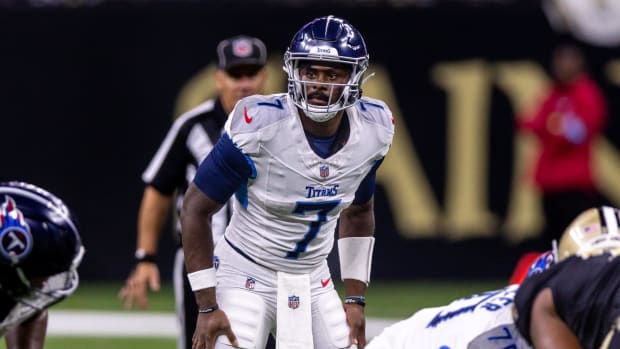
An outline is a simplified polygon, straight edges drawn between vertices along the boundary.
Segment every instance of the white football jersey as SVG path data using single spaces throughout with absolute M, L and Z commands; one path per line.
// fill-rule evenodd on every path
M 392 141 L 394 129 L 391 111 L 383 102 L 364 97 L 354 106 L 345 110 L 350 126 L 350 133 L 345 145 L 330 157 L 323 159 L 312 150 L 305 135 L 297 109 L 285 93 L 266 96 L 253 96 L 242 99 L 235 107 L 225 126 L 226 131 L 234 143 L 247 157 L 253 168 L 253 173 L 246 186 L 236 193 L 234 213 L 225 234 L 228 240 L 257 262 L 270 269 L 294 273 L 307 272 L 324 260 L 332 248 L 337 220 L 341 211 L 350 205 L 361 182 L 376 163 L 386 155 Z
M 514 324 L 512 313 L 512 308 L 518 285 L 512 285 L 502 289 L 485 292 L 456 300 L 445 306 L 421 309 L 409 318 L 399 322 L 385 329 L 367 345 L 366 349 L 403 349 L 407 348 L 428 349 L 530 349 L 527 343 L 519 334 Z

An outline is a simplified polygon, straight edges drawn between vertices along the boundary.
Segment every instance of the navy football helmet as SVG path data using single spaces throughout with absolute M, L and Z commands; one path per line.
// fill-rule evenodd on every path
M 355 104 L 361 96 L 362 77 L 369 64 L 369 58 L 364 41 L 360 33 L 350 24 L 346 20 L 332 16 L 328 16 L 315 19 L 304 26 L 295 34 L 284 56 L 284 69 L 288 75 L 288 92 L 296 105 L 303 110 L 308 117 L 317 122 L 324 122 L 334 117 L 338 112 Z M 320 84 L 328 85 L 330 89 L 342 88 L 343 92 L 336 101 L 329 100 L 326 106 L 308 104 L 306 82 L 301 80 L 299 72 L 300 64 L 306 61 L 339 63 L 351 68 L 351 74 L 348 82 L 343 84 L 325 83 L 312 82 L 313 85 Z
M 54 195 L 36 186 L 22 182 L 0 182 L 0 297 L 2 312 L 0 319 L 0 334 L 8 327 L 19 323 L 38 311 L 42 310 L 72 294 L 78 285 L 77 267 L 81 261 L 84 251 L 75 217 L 64 203 Z

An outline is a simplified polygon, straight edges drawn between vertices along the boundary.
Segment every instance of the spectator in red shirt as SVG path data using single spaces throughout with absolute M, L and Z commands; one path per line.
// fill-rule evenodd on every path
M 531 131 L 540 140 L 540 152 L 534 169 L 533 178 L 542 195 L 546 224 L 542 243 L 547 244 L 553 239 L 558 239 L 559 235 L 575 216 L 589 207 L 601 206 L 606 202 L 597 189 L 593 179 L 593 141 L 603 131 L 607 117 L 607 106 L 602 92 L 586 71 L 584 55 L 578 46 L 564 43 L 553 50 L 551 60 L 551 71 L 554 81 L 535 113 L 519 126 L 521 130 Z

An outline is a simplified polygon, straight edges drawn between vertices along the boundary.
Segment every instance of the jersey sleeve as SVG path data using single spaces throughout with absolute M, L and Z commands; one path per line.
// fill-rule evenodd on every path
M 517 293 L 515 300 L 515 322 L 519 331 L 526 340 L 531 344 L 531 336 L 530 332 L 531 320 L 531 309 L 538 294 L 543 290 L 549 288 L 552 292 L 554 305 L 559 316 L 566 321 L 568 320 L 566 312 L 575 309 L 574 303 L 579 297 L 578 293 L 582 291 L 582 285 L 589 282 L 590 274 L 586 264 L 580 263 L 581 259 L 579 257 L 573 256 L 551 267 L 547 271 L 533 275 L 524 280 Z
M 224 204 L 241 185 L 250 178 L 255 171 L 252 166 L 251 160 L 234 144 L 228 134 L 224 134 L 216 144 L 205 160 L 201 164 L 193 181 L 203 193 L 220 204 Z
M 185 140 L 188 130 L 187 124 L 182 119 L 178 119 L 169 130 L 163 141 L 160 145 L 155 155 L 151 160 L 147 168 L 142 175 L 142 180 L 148 185 L 152 186 L 164 195 L 172 195 L 177 187 L 177 183 L 182 182 L 185 172 L 185 165 L 187 162 L 188 153 L 185 144 Z
M 519 332 L 526 341 L 531 344 L 530 326 L 531 312 L 531 308 L 536 295 L 543 289 L 554 273 L 554 266 L 544 273 L 536 274 L 524 280 L 519 289 L 515 298 L 514 311 L 515 323 Z
M 395 119 L 389 107 L 383 101 L 367 97 L 363 97 L 358 104 L 359 116 L 362 121 L 373 126 L 369 127 L 375 131 L 375 136 L 379 142 L 383 144 L 381 150 L 377 155 L 382 158 L 386 156 L 392 144 L 395 131 Z
M 383 158 L 376 162 L 370 171 L 362 181 L 355 194 L 355 197 L 352 204 L 356 205 L 360 205 L 366 203 L 370 200 L 374 193 L 375 189 L 376 176 L 376 172 L 383 160 Z
M 269 127 L 287 117 L 285 108 L 286 98 L 286 94 L 278 94 L 274 95 L 264 96 L 255 95 L 241 99 L 235 106 L 228 119 L 225 125 L 225 130 L 235 145 L 246 154 L 253 154 L 258 153 L 261 143 L 262 142 L 273 137 L 277 136 L 277 128 Z

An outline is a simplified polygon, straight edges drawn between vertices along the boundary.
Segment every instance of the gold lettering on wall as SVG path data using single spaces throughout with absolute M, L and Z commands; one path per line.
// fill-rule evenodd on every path
M 532 134 L 515 132 L 514 146 L 513 165 L 513 174 L 506 217 L 503 222 L 489 209 L 487 187 L 492 171 L 489 167 L 489 137 L 491 97 L 492 90 L 495 86 L 506 95 L 513 107 L 515 118 L 523 117 L 536 103 L 549 83 L 549 78 L 540 65 L 531 61 L 519 61 L 490 63 L 483 60 L 470 60 L 453 62 L 440 62 L 430 69 L 431 80 L 446 93 L 446 175 L 444 207 L 440 207 L 417 153 L 414 143 L 406 125 L 407 116 L 402 113 L 387 70 L 382 65 L 371 65 L 368 71 L 377 73 L 363 87 L 365 95 L 385 101 L 392 111 L 396 124 L 394 141 L 389 154 L 378 171 L 377 181 L 385 190 L 396 228 L 401 235 L 407 238 L 443 237 L 455 240 L 501 234 L 509 241 L 516 242 L 537 235 L 544 226 L 540 196 L 528 175 L 538 150 L 538 142 Z M 608 140 L 600 139 L 595 143 L 595 159 L 596 181 L 600 188 L 616 205 L 620 205 L 620 153 Z M 176 101 L 175 116 L 216 95 L 213 79 L 215 65 L 209 65 L 192 77 L 182 88 Z M 269 75 L 265 93 L 286 92 L 286 76 L 282 69 L 282 56 L 277 54 L 271 56 L 267 67 Z M 607 78 L 620 86 L 620 59 L 606 65 Z
M 594 161 L 596 180 L 598 186 L 612 202 L 616 207 L 620 206 L 620 154 L 616 148 L 607 139 L 599 138 L 595 143 L 595 152 Z M 605 68 L 606 74 L 609 80 L 615 84 L 620 86 L 620 59 L 616 59 L 610 61 Z M 617 115 L 609 115 L 609 119 L 620 117 Z M 608 94 L 607 99 L 618 98 L 618 96 L 609 96 Z
M 620 153 L 614 146 L 614 145 L 604 138 L 600 137 L 595 142 L 594 166 L 595 172 L 595 180 L 598 187 L 612 203 L 615 207 L 620 207 Z
M 436 235 L 439 212 L 439 208 L 418 157 L 406 125 L 406 120 L 401 111 L 387 71 L 384 67 L 372 64 L 368 71 L 377 73 L 363 87 L 364 94 L 384 101 L 391 108 L 395 121 L 395 132 L 393 144 L 388 155 L 379 169 L 377 176 L 377 180 L 385 189 L 391 207 L 395 225 L 401 235 L 411 238 L 420 237 L 432 237 Z
M 515 132 L 513 174 L 511 189 L 508 199 L 509 200 L 507 216 L 501 227 L 505 237 L 510 241 L 516 242 L 529 237 L 533 237 L 536 233 L 541 231 L 544 225 L 540 196 L 538 192 L 530 178 L 533 163 L 538 152 L 538 142 L 531 133 Z M 524 118 L 533 106 L 541 97 L 548 84 L 547 75 L 539 65 L 528 61 L 517 61 L 509 63 L 500 63 L 495 66 L 497 86 L 506 94 L 513 106 L 514 114 L 517 119 Z
M 433 81 L 447 92 L 447 129 L 446 139 L 448 143 L 447 152 L 445 206 L 445 212 L 440 229 L 446 231 L 453 239 L 478 236 L 494 236 L 497 219 L 489 209 L 487 201 L 489 129 L 489 111 L 491 95 L 492 73 L 486 64 L 479 60 L 437 64 L 432 71 Z

